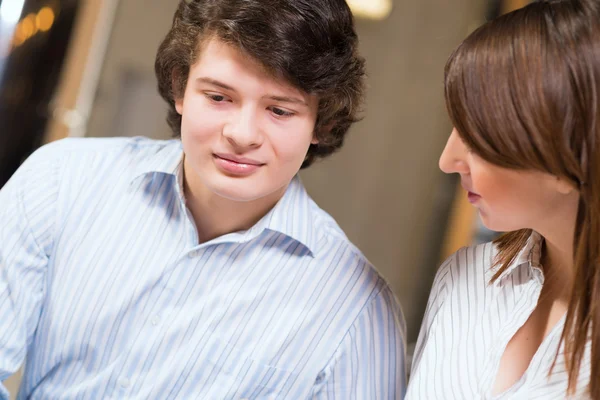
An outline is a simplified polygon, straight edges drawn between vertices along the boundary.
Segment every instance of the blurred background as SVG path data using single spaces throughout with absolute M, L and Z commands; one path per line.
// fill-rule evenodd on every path
M 443 99 L 443 69 L 447 57 L 466 35 L 488 19 L 524 5 L 528 0 L 348 0 L 355 14 L 362 54 L 367 58 L 368 90 L 365 118 L 352 128 L 343 150 L 329 159 L 316 164 L 301 174 L 309 192 L 318 204 L 334 217 L 352 240 L 389 281 L 402 305 L 407 322 L 409 348 L 414 345 L 434 275 L 440 261 L 462 246 L 491 239 L 496 234 L 483 228 L 459 187 L 457 177 L 444 175 L 438 170 L 437 161 L 451 130 Z M 169 28 L 178 0 L 0 0 L 0 188 L 4 185 L 25 158 L 42 144 L 66 137 L 146 136 L 156 138 L 170 138 L 170 132 L 165 122 L 166 106 L 158 95 L 153 69 L 156 50 Z M 19 379 L 17 374 L 6 383 L 15 394 Z

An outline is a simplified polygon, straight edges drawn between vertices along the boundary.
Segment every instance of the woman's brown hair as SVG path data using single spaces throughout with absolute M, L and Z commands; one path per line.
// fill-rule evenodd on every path
M 487 23 L 471 34 L 451 55 L 445 67 L 445 96 L 450 118 L 465 144 L 486 161 L 504 168 L 541 171 L 568 180 L 580 193 L 574 238 L 574 280 L 564 328 L 561 336 L 568 375 L 568 392 L 575 393 L 581 364 L 585 355 L 586 344 L 591 340 L 591 377 L 589 391 L 592 398 L 600 400 L 600 284 L 600 3 L 594 0 L 548 0 L 536 2 Z M 513 261 L 531 234 L 528 229 L 505 234 L 495 241 L 498 249 L 494 282 Z

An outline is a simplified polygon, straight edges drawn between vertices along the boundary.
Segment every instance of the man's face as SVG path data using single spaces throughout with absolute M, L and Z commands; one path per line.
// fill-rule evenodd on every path
M 315 143 L 314 130 L 317 115 L 318 99 L 299 90 L 282 80 L 269 75 L 259 63 L 249 58 L 233 47 L 213 37 L 203 45 L 198 61 L 190 68 L 187 85 L 183 97 L 176 100 L 176 110 L 182 115 L 181 136 L 185 155 L 184 172 L 188 186 L 201 185 L 221 197 L 237 201 L 254 201 L 265 197 L 282 195 L 291 180 L 300 169 L 311 143 Z

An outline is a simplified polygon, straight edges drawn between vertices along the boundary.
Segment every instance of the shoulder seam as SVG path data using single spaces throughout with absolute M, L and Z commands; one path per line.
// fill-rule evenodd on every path
M 350 324 L 348 328 L 337 345 L 335 347 L 330 357 L 325 364 L 325 367 L 320 371 L 323 371 L 327 368 L 332 368 L 337 362 L 332 364 L 330 363 L 336 356 L 339 350 L 354 327 L 355 324 L 359 318 L 363 316 L 363 314 L 367 308 L 371 305 L 374 299 L 378 297 L 387 286 L 387 282 L 379 275 L 377 281 L 375 284 L 372 291 L 369 295 L 362 307 Z

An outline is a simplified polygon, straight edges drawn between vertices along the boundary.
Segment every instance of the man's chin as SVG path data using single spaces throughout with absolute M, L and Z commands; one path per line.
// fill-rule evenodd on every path
M 238 202 L 252 202 L 268 195 L 268 191 L 261 191 L 256 185 L 249 182 L 243 182 L 238 179 L 234 179 L 234 182 L 222 182 L 208 188 L 216 195 L 227 200 Z

